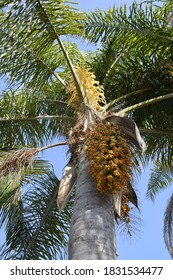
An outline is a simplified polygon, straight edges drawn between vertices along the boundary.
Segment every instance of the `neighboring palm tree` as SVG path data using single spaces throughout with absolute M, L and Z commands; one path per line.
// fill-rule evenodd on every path
M 13 89 L 3 93 L 0 102 L 1 163 L 0 168 L 1 182 L 0 186 L 1 226 L 6 226 L 7 240 L 2 249 L 5 258 L 18 259 L 55 259 L 58 253 L 62 257 L 69 231 L 69 222 L 71 218 L 69 245 L 69 259 L 116 259 L 116 245 L 114 225 L 114 219 L 119 220 L 120 216 L 130 232 L 130 202 L 138 208 L 137 197 L 130 181 L 134 170 L 139 168 L 140 163 L 149 159 L 160 161 L 171 168 L 173 150 L 171 145 L 172 133 L 170 126 L 172 122 L 171 102 L 173 96 L 172 91 L 171 24 L 170 13 L 172 5 L 167 5 L 152 11 L 152 5 L 145 11 L 134 3 L 128 17 L 125 9 L 116 10 L 112 9 L 104 13 L 99 10 L 88 15 L 77 12 L 70 1 L 63 0 L 51 1 L 30 0 L 25 2 L 7 1 L 0 1 L 1 14 L 0 49 L 1 75 L 7 77 Z M 68 145 L 70 154 L 60 184 L 50 164 L 34 157 L 41 151 L 57 145 Z M 101 41 L 103 47 L 94 54 L 87 53 L 83 55 L 74 44 L 61 40 L 62 35 L 83 37 L 95 42 Z M 145 144 L 133 119 L 135 120 L 149 145 L 144 157 L 131 143 L 144 151 Z M 53 139 L 63 136 L 63 141 L 53 144 L 49 144 Z M 58 212 L 55 202 L 57 196 Z M 131 169 L 131 158 L 134 164 Z M 70 196 L 70 202 L 65 207 Z M 74 200 L 73 215 L 72 204 Z

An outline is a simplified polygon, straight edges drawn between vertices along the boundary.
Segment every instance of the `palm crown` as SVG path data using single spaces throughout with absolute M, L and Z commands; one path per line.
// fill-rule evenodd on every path
M 83 144 L 89 138 L 88 129 L 92 130 L 90 126 L 85 127 L 85 118 L 90 119 L 92 123 L 102 122 L 111 123 L 120 129 L 125 134 L 128 141 L 144 151 L 146 141 L 147 149 L 143 155 L 130 144 L 133 163 L 133 169 L 138 170 L 141 163 L 145 164 L 150 160 L 154 161 L 153 169 L 147 195 L 154 198 L 158 191 L 173 182 L 171 173 L 173 152 L 172 145 L 172 86 L 172 23 L 171 14 L 172 4 L 168 2 L 161 7 L 156 7 L 151 4 L 147 7 L 133 3 L 128 13 L 125 6 L 118 9 L 114 8 L 104 12 L 97 10 L 88 14 L 79 12 L 70 1 L 61 0 L 47 1 L 26 1 L 25 5 L 15 1 L 0 1 L 1 40 L 0 47 L 1 75 L 7 79 L 11 89 L 2 93 L 0 101 L 0 125 L 1 140 L 0 145 L 2 162 L 0 166 L 1 181 L 0 190 L 1 215 L 0 220 L 1 226 L 6 226 L 7 240 L 2 249 L 5 258 L 31 259 L 56 258 L 57 252 L 62 258 L 62 248 L 66 247 L 66 239 L 68 235 L 74 194 L 72 190 L 77 175 L 72 161 L 76 160 L 75 153 L 79 153 Z M 60 184 L 54 173 L 53 168 L 49 163 L 34 157 L 41 151 L 48 148 L 53 138 L 62 136 L 66 139 L 56 145 L 68 144 L 72 157 L 66 167 Z M 82 53 L 75 44 L 61 39 L 68 35 L 87 40 L 93 43 L 100 42 L 102 47 L 93 53 Z M 168 249 L 172 255 L 172 196 L 166 210 L 164 227 L 165 239 Z M 123 198 L 121 190 L 117 194 L 113 193 L 116 216 L 120 215 L 122 210 L 119 201 Z M 124 197 L 137 206 L 137 198 L 131 183 L 126 181 L 131 192 L 126 192 Z M 58 213 L 55 201 L 57 194 L 59 207 L 62 212 Z M 71 198 L 65 210 L 67 199 L 72 192 Z M 80 135 L 75 134 L 80 130 Z M 86 75 L 88 79 L 82 79 Z

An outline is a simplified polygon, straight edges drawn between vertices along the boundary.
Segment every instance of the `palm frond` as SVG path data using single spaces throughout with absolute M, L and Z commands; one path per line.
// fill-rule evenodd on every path
M 150 157 L 150 160 L 160 162 L 163 167 L 165 166 L 169 168 L 171 171 L 172 165 L 173 148 L 172 143 L 173 138 L 172 127 L 172 115 L 170 115 L 169 109 L 168 107 L 168 112 L 164 110 L 162 106 L 164 106 L 163 104 L 159 104 L 161 105 L 153 109 L 153 114 L 149 120 L 150 121 L 144 121 L 142 125 L 144 130 L 142 134 L 146 142 L 148 148 L 147 149 L 145 155 L 146 157 Z M 155 114 L 156 110 L 158 110 L 159 114 Z M 146 110 L 145 114 L 150 113 L 148 112 L 150 111 Z M 140 118 L 138 121 L 140 122 Z
M 158 192 L 162 191 L 173 183 L 173 173 L 170 168 L 169 166 L 165 166 L 159 161 L 158 161 L 154 163 L 152 168 L 151 170 L 147 193 L 146 195 L 153 200 L 154 200 Z
M 35 159 L 36 160 L 32 160 L 32 165 L 26 166 L 18 170 L 17 171 L 15 166 L 12 166 L 9 170 L 6 166 L 6 169 L 8 173 L 5 175 L 0 177 L 0 207 L 5 208 L 3 209 L 7 209 L 11 207 L 11 205 L 18 204 L 18 202 L 21 198 L 24 186 L 28 184 L 32 180 L 32 176 L 34 175 L 38 175 L 39 176 L 45 173 L 45 170 L 51 170 L 51 168 L 50 164 L 46 161 Z M 13 156 L 11 164 L 15 161 Z M 18 162 L 18 168 L 21 167 L 21 163 L 19 164 Z M 2 214 L 2 221 L 5 221 L 5 220 Z M 20 161 L 19 157 L 15 157 L 19 161 L 20 163 Z M 2 226 L 3 222 L 2 222 L 0 223 Z M 19 154 L 19 152 L 16 153 Z
M 173 258 L 173 194 L 172 194 L 168 202 L 168 204 L 165 211 L 164 224 L 164 239 L 168 250 L 172 258 Z
M 25 149 L 27 148 L 14 151 L 16 150 L 14 150 L 1 154 L 0 155 L 1 159 L 0 168 L 0 176 L 2 181 L 2 177 L 6 176 L 12 172 L 14 172 L 16 173 L 21 171 L 22 169 L 27 167 L 32 164 L 32 162 L 37 152 L 37 150 L 35 149 Z
M 82 16 L 74 7 L 73 2 L 64 0 L 56 1 L 42 1 L 36 0 L 34 1 L 28 1 L 23 5 L 22 1 L 11 1 L 9 6 L 9 1 L 1 1 L 0 5 L 1 11 L 0 18 L 1 24 L 0 39 L 1 37 L 0 52 L 0 60 L 2 66 L 1 75 L 10 75 L 10 82 L 15 83 L 33 85 L 37 88 L 40 87 L 46 83 L 52 75 L 57 78 L 64 88 L 65 84 L 60 74 L 57 73 L 57 69 L 59 70 L 66 65 L 64 56 L 61 52 L 61 46 L 56 42 L 57 38 L 56 34 L 60 35 L 73 34 L 73 35 L 80 32 L 79 28 L 81 25 L 80 21 Z M 71 51 L 72 49 L 69 43 L 66 47 Z M 70 26 L 68 23 L 69 17 L 71 21 Z M 74 56 L 74 47 L 73 49 L 73 58 Z
M 63 132 L 66 136 L 70 128 L 75 122 L 75 118 L 73 110 L 71 110 L 63 100 L 65 100 L 65 95 L 60 98 L 61 90 L 55 92 L 54 89 L 55 85 L 52 82 L 49 86 L 45 86 L 41 91 L 34 92 L 33 90 L 27 90 L 24 88 L 20 90 L 14 91 L 8 91 L 4 92 L 0 100 L 0 106 L 1 110 L 0 115 L 0 134 L 1 138 L 0 145 L 0 149 L 6 149 L 6 150 L 20 146 L 30 145 L 35 146 L 41 146 L 51 141 L 53 137 L 61 135 Z M 53 85 L 51 90 L 50 91 L 51 85 Z M 51 97 L 51 101 L 49 100 Z
M 67 209 L 60 214 L 58 213 L 56 203 L 56 198 L 58 190 L 59 181 L 56 177 L 53 171 L 44 169 L 41 174 L 35 169 L 35 174 L 27 175 L 25 179 L 25 186 L 23 194 L 19 198 L 17 203 L 11 203 L 7 208 L 2 204 L 1 213 L 1 224 L 5 222 L 6 226 L 6 242 L 2 247 L 2 256 L 6 259 L 56 259 L 57 257 L 62 258 L 67 242 L 66 238 L 68 235 L 71 212 L 71 208 L 67 207 Z
M 162 42 L 162 47 L 171 41 L 171 32 L 168 19 L 172 8 L 172 4 L 170 3 L 164 5 L 164 9 L 160 9 L 160 7 L 156 7 L 154 3 L 150 2 L 146 5 L 146 8 L 140 4 L 134 1 L 128 11 L 126 5 L 122 6 L 119 8 L 114 7 L 104 11 L 97 9 L 89 14 L 85 14 L 85 18 L 84 20 L 85 26 L 84 28 L 85 32 L 84 36 L 92 42 L 97 43 L 99 40 L 103 43 L 113 39 L 116 40 L 116 44 L 124 45 L 125 48 L 134 47 L 142 49 L 145 43 L 145 51 L 153 44 L 158 47 L 160 47 L 160 42 Z M 130 44 L 128 42 L 129 40 Z

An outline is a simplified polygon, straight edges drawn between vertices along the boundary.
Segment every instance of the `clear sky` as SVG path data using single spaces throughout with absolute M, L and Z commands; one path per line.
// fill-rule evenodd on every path
M 120 260 L 125 259 L 132 259 L 130 260 L 139 259 L 139 260 L 146 259 L 170 259 L 170 257 L 165 246 L 163 239 L 163 226 L 164 212 L 167 202 L 167 201 L 171 194 L 171 186 L 166 190 L 158 195 L 154 203 L 146 198 L 145 195 L 147 188 L 147 184 L 149 176 L 149 167 L 142 175 L 140 179 L 135 187 L 137 189 L 141 208 L 141 217 L 142 221 L 140 226 L 138 228 L 142 231 L 138 233 L 138 237 L 134 236 L 131 239 L 125 235 L 117 234 L 117 242 L 119 257 Z M 61 173 L 66 161 L 66 149 L 63 147 L 58 147 L 51 150 L 46 151 L 43 153 L 43 157 L 50 160 L 53 164 L 55 168 L 55 171 L 58 177 L 61 178 Z M 119 6 L 124 3 L 129 6 L 132 2 L 131 0 L 123 0 L 125 1 L 117 0 L 118 1 L 112 0 L 79 0 L 79 9 L 84 10 L 92 10 L 96 8 L 105 9 L 114 5 Z M 0 246 L 2 243 L 4 233 L 0 231 Z M 1 92 L 3 84 L 1 82 L 0 87 L 0 92 Z

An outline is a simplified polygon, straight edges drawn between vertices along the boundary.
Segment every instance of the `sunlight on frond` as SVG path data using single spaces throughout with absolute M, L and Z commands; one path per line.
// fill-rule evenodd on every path
M 13 150 L 8 152 L 4 152 L 0 154 L 1 163 L 0 164 L 0 200 L 4 200 L 3 206 L 7 208 L 12 204 L 17 205 L 20 199 L 22 194 L 21 187 L 21 182 L 25 175 L 25 171 L 27 167 L 31 166 L 32 163 L 34 159 L 36 153 L 36 149 L 32 149 L 22 148 L 24 149 L 17 150 Z
M 6 176 L 1 177 L 0 180 L 0 203 L 1 205 L 4 200 L 3 207 L 7 209 L 11 206 L 9 205 L 18 205 L 19 201 L 21 198 L 22 194 L 21 183 L 21 179 L 23 176 L 23 172 L 21 171 L 19 172 L 15 172 Z

